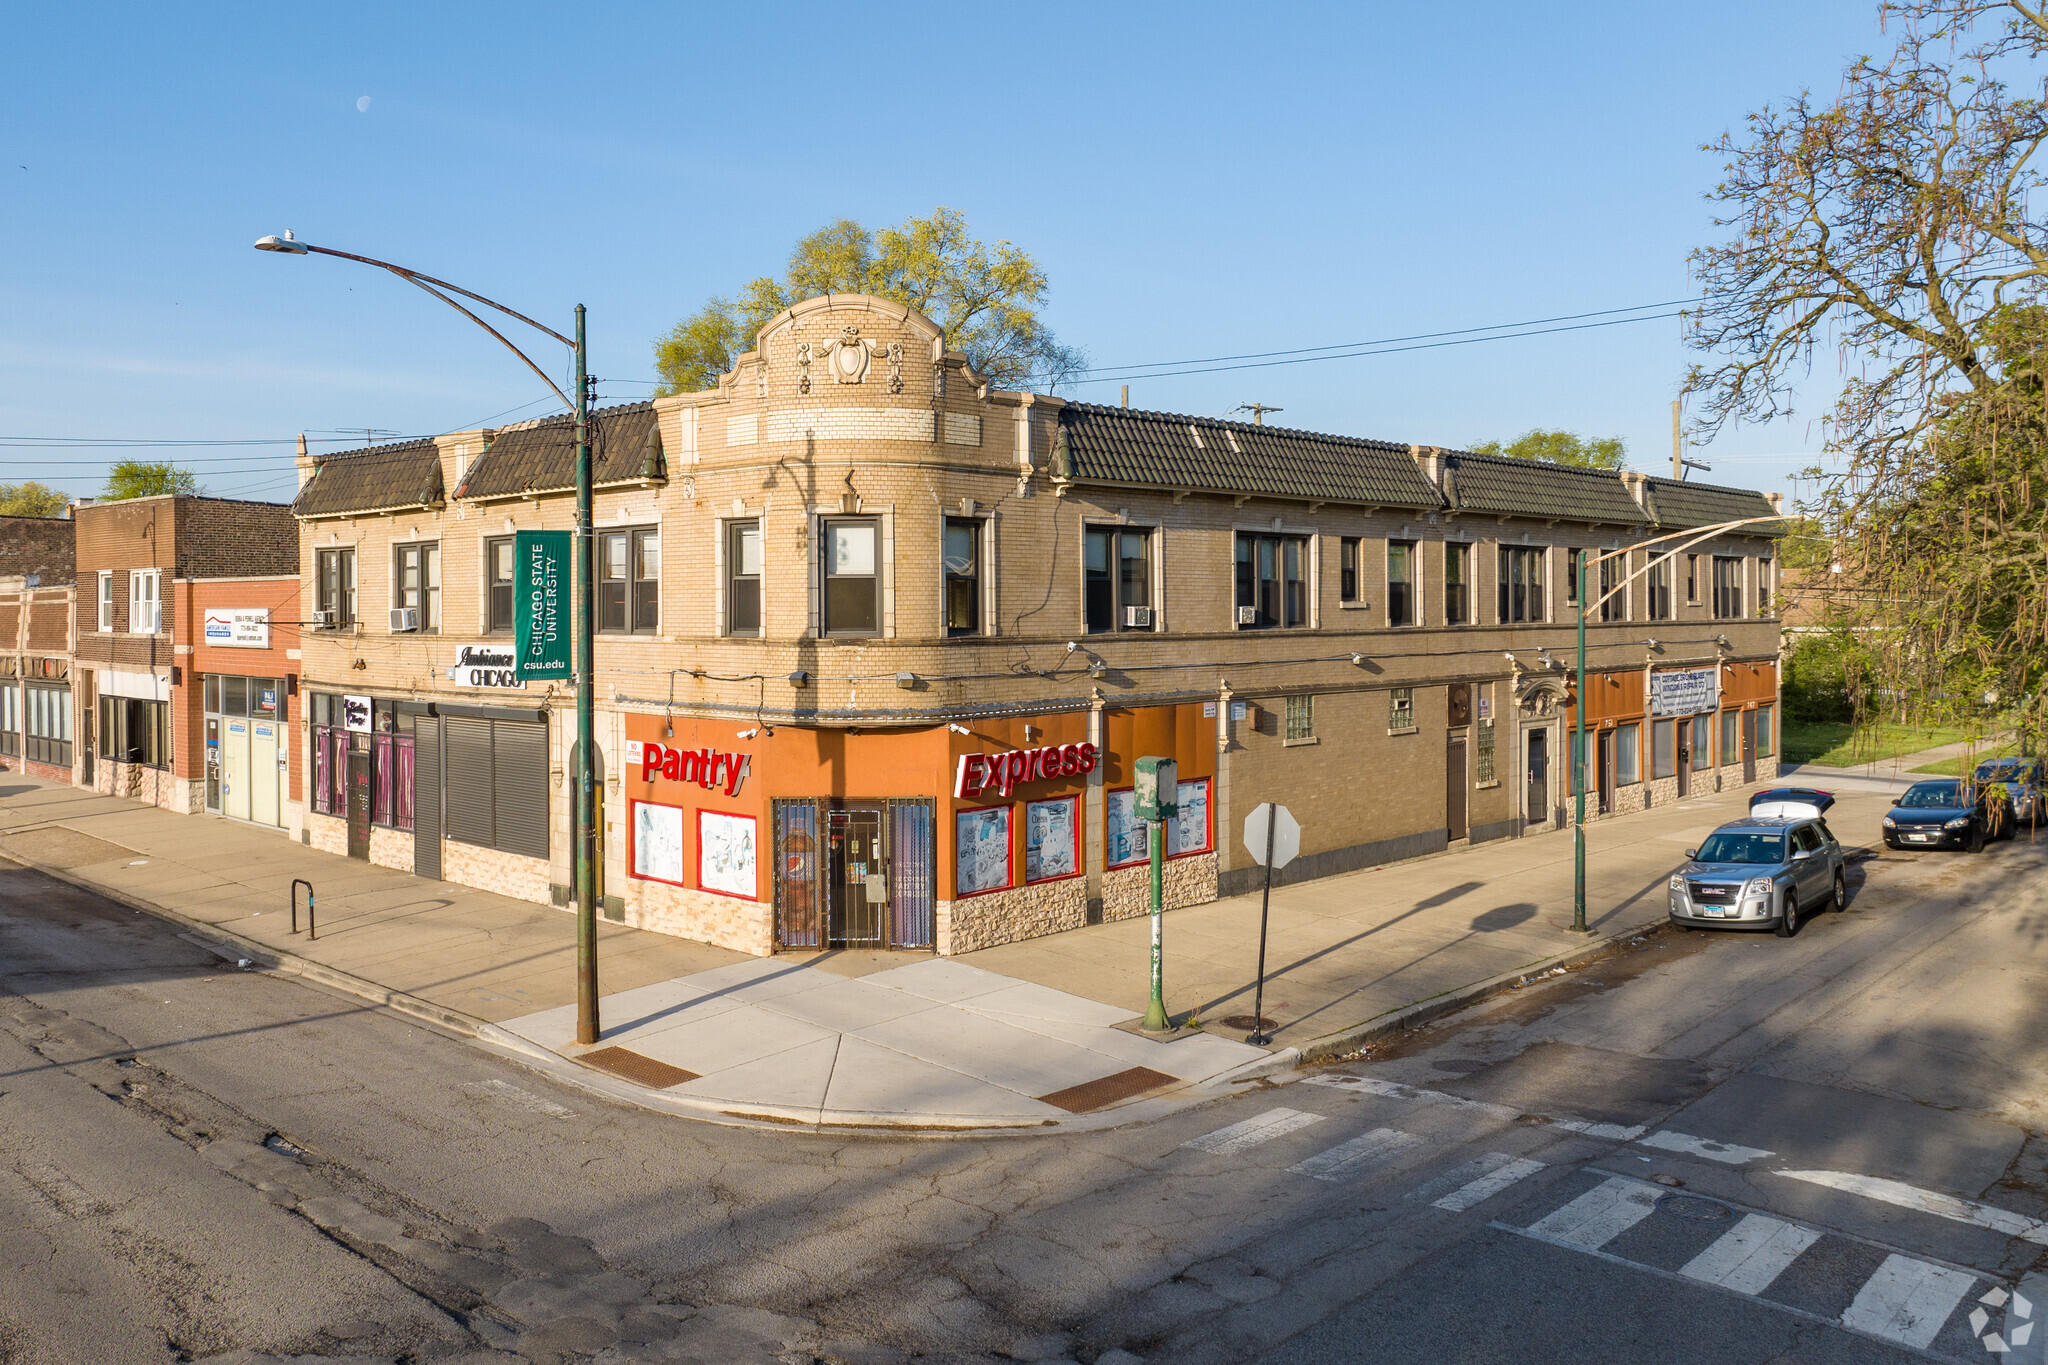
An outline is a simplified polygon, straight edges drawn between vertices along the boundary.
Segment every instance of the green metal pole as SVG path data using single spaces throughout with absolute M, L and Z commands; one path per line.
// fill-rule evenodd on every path
M 592 469 L 588 429 L 588 384 L 584 305 L 575 309 L 575 441 L 576 513 L 574 555 L 577 587 L 575 621 L 576 719 L 576 763 L 573 818 L 574 874 L 577 921 L 577 1041 L 582 1044 L 597 1043 L 600 1032 L 596 963 L 596 894 L 593 682 L 594 664 L 594 630 Z
M 1163 1032 L 1170 1027 L 1163 1001 L 1163 897 L 1164 819 L 1149 821 L 1150 901 L 1151 933 L 1151 996 L 1142 1027 L 1148 1031 Z
M 1579 556 L 1578 585 L 1576 702 L 1574 709 L 1573 777 L 1575 805 L 1574 854 L 1575 869 L 1573 931 L 1589 932 L 1586 916 L 1585 869 L 1586 852 L 1584 823 L 1586 815 L 1585 713 L 1588 697 L 1586 643 L 1586 618 L 1588 609 L 1587 556 L 1583 551 Z

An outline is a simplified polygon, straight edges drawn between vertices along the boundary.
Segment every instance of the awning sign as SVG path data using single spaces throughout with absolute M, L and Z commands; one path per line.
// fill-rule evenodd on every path
M 203 614 L 203 639 L 208 646 L 265 649 L 270 648 L 270 626 L 268 609 L 207 608 Z
M 1719 698 L 1719 668 L 1707 668 L 1655 671 L 1650 674 L 1649 711 L 1652 716 L 1687 716 L 1716 710 Z
M 356 733 L 367 733 L 371 730 L 372 712 L 372 699 L 367 696 L 345 695 L 341 698 L 345 731 Z
M 515 533 L 513 577 L 515 608 L 516 675 L 518 679 L 566 679 L 571 676 L 569 614 L 571 607 L 571 533 L 567 531 L 520 531 Z

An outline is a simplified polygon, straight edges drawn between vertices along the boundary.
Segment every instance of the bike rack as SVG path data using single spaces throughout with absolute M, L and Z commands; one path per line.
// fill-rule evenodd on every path
M 315 919 L 315 898 L 312 883 L 303 879 L 294 879 L 291 885 L 291 925 L 290 932 L 295 935 L 298 931 L 298 888 L 302 886 L 306 888 L 307 933 L 309 941 L 317 938 Z

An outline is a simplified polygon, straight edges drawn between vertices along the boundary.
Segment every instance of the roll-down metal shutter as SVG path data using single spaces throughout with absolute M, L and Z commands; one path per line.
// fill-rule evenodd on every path
M 496 847 L 509 852 L 542 859 L 549 855 L 549 772 L 546 723 L 492 722 L 495 742 L 494 782 L 496 815 Z
M 486 847 L 495 847 L 493 811 L 495 786 L 491 721 L 464 717 L 446 717 L 442 722 L 445 728 L 445 832 L 449 839 Z

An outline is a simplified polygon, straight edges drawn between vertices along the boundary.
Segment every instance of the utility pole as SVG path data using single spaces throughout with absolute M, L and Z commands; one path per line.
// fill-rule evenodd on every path
M 584 304 L 575 309 L 575 443 L 576 521 L 574 555 L 577 586 L 575 643 L 577 754 L 574 801 L 575 885 L 577 906 L 578 1006 L 578 1043 L 597 1043 L 600 1031 L 596 969 L 596 859 L 593 692 L 594 568 L 592 464 L 588 434 L 589 395 L 592 385 L 587 370 Z
M 1263 425 L 1263 416 L 1269 412 L 1280 412 L 1285 410 L 1278 407 L 1255 402 L 1240 405 L 1232 411 L 1247 411 L 1251 413 L 1253 424 L 1258 425 Z

